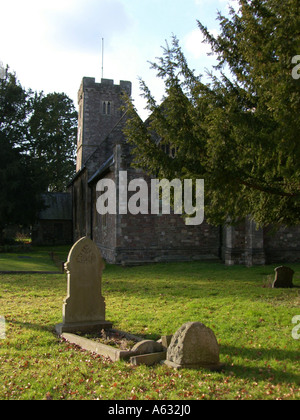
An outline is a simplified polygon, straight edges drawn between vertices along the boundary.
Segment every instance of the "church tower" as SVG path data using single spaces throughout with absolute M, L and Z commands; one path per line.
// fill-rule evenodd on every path
M 123 103 L 122 98 L 123 94 L 131 95 L 132 85 L 130 81 L 120 81 L 120 85 L 115 85 L 113 80 L 107 79 L 101 79 L 101 83 L 96 83 L 94 78 L 89 78 L 85 77 L 82 81 L 78 94 L 79 113 L 78 128 L 77 153 L 77 172 L 81 170 L 85 165 L 88 159 L 105 139 L 113 129 L 120 119 L 122 115 L 121 107 Z

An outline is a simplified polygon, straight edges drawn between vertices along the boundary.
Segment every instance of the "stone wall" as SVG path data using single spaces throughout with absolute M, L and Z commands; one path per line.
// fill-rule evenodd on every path
M 93 218 L 93 238 L 100 248 L 105 259 L 111 263 L 128 265 L 164 261 L 218 260 L 220 256 L 220 229 L 210 226 L 206 222 L 199 226 L 187 226 L 180 215 L 162 215 L 143 214 L 133 215 L 129 213 L 124 215 L 120 214 L 101 216 L 95 211 Z M 119 193 L 119 171 L 127 171 L 128 177 L 128 183 L 133 179 L 141 178 L 147 180 L 149 195 L 149 214 L 150 210 L 151 178 L 131 167 L 131 158 L 129 145 L 117 143 L 114 149 L 114 164 L 104 176 L 115 181 L 117 189 L 117 209 L 119 205 L 118 199 Z M 97 177 L 93 186 L 94 196 L 93 201 L 94 206 L 100 194 L 96 192 Z M 128 193 L 128 200 L 135 193 Z
M 93 226 L 92 237 L 98 246 L 101 251 L 103 258 L 107 261 L 111 263 L 116 263 L 116 252 L 117 240 L 116 236 L 117 232 L 117 216 L 108 214 L 103 216 L 99 214 L 96 210 L 96 202 L 99 195 L 96 191 L 95 184 L 93 187 Z M 114 180 L 114 172 L 113 168 L 107 175 L 106 173 L 106 178 Z
M 88 187 L 88 171 L 85 169 L 78 173 L 72 185 L 73 209 L 73 239 L 75 243 L 80 237 L 89 236 L 91 231 L 90 218 L 90 204 L 91 202 L 90 191 Z
M 267 263 L 269 264 L 273 263 L 300 262 L 300 226 L 293 227 L 281 227 L 274 231 L 274 228 L 271 227 L 264 229 L 264 245 Z
M 276 263 L 286 263 L 300 262 L 300 226 L 294 227 L 283 227 L 277 228 L 271 227 L 263 229 L 257 229 L 256 224 L 248 219 L 235 226 L 223 227 L 223 236 L 222 259 L 228 265 L 244 264 L 248 266 L 255 265 L 260 265 Z
M 236 226 L 224 226 L 222 234 L 222 260 L 228 265 L 236 265 L 245 264 L 245 223 L 241 223 Z
M 219 232 L 219 228 L 214 228 L 205 223 L 200 226 L 186 226 L 182 218 L 177 215 L 141 215 L 133 216 L 131 215 L 121 216 L 120 232 L 121 232 L 117 254 L 117 263 L 122 264 L 137 264 L 143 262 L 191 261 L 198 260 L 218 260 L 220 251 Z

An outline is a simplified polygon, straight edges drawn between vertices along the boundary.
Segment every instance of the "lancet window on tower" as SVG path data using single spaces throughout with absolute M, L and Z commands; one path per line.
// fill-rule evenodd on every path
M 103 101 L 102 104 L 102 114 L 105 115 L 111 115 L 112 111 L 112 102 L 110 101 Z

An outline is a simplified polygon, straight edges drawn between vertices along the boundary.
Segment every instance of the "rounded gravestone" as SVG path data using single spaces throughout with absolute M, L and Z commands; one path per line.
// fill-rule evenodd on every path
M 166 364 L 171 367 L 178 368 L 207 368 L 213 370 L 221 370 L 223 366 L 220 362 L 219 357 L 219 347 L 217 340 L 213 331 L 200 322 L 191 322 L 182 326 L 174 335 L 168 348 Z
M 294 287 L 293 282 L 293 276 L 295 273 L 291 268 L 283 266 L 282 266 L 275 268 L 275 273 L 276 273 L 274 282 L 272 286 L 274 288 L 292 288 Z

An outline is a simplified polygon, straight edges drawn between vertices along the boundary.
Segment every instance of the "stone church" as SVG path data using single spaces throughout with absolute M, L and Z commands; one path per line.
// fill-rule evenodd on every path
M 102 79 L 100 83 L 96 83 L 95 79 L 84 77 L 78 93 L 79 113 L 77 156 L 77 173 L 70 185 L 73 203 L 73 242 L 84 236 L 90 237 L 98 246 L 107 262 L 114 264 L 131 265 L 156 262 L 208 260 L 213 261 L 222 261 L 229 265 L 240 264 L 253 265 L 257 264 L 300 262 L 300 226 L 288 229 L 283 227 L 275 233 L 270 229 L 257 230 L 255 224 L 247 219 L 237 227 L 214 227 L 206 223 L 196 226 L 187 226 L 180 215 L 110 214 L 102 216 L 96 211 L 96 202 L 100 194 L 97 190 L 97 182 L 103 178 L 112 179 L 118 187 L 120 171 L 128 171 L 128 180 L 142 178 L 150 182 L 150 178 L 145 174 L 131 167 L 132 158 L 129 146 L 123 133 L 123 129 L 126 122 L 126 114 L 121 111 L 124 92 L 131 95 L 131 82 L 121 80 L 119 85 L 108 79 Z

